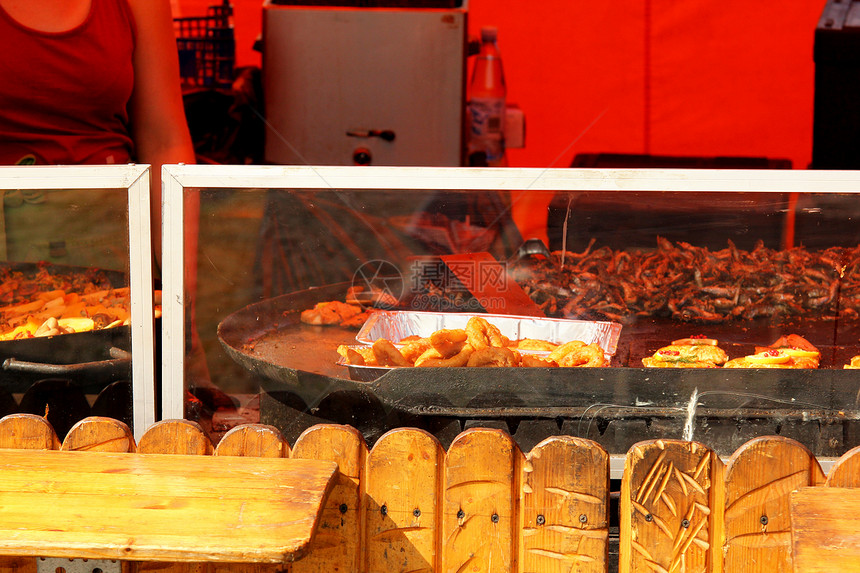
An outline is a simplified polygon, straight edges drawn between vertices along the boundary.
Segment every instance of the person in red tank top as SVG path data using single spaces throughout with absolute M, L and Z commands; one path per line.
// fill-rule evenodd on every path
M 195 156 L 184 113 L 176 47 L 169 0 L 0 0 L 0 164 L 104 164 L 133 162 L 151 164 L 153 248 L 158 265 L 161 249 L 160 168 L 165 163 L 195 163 Z
M 159 274 L 161 255 L 161 165 L 177 163 L 195 163 L 195 154 L 185 116 L 170 0 L 0 0 L 0 165 L 150 163 L 152 243 L 155 275 Z M 7 242 L 9 260 L 47 260 L 74 265 L 100 266 L 101 259 L 128 265 L 127 209 L 124 196 L 108 190 L 72 191 L 49 191 L 40 197 L 0 194 L 0 215 L 4 220 L 2 240 Z M 208 371 L 192 318 L 194 384 L 208 384 Z M 185 204 L 193 226 L 199 205 L 194 197 Z M 188 228 L 190 257 L 196 256 L 196 228 Z M 186 284 L 192 303 L 196 295 L 193 275 Z M 64 244 L 57 259 L 50 245 Z M 81 245 L 65 248 L 77 240 Z

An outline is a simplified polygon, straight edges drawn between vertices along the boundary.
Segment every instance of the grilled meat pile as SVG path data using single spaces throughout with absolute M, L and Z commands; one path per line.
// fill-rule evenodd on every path
M 750 251 L 739 250 L 730 240 L 726 249 L 715 251 L 685 243 L 659 239 L 654 250 L 614 250 L 608 247 L 593 248 L 593 241 L 582 253 L 555 252 L 548 258 L 526 258 L 510 264 L 508 271 L 548 316 L 626 322 L 642 317 L 670 318 L 674 320 L 708 324 L 765 319 L 778 323 L 806 317 L 828 320 L 855 320 L 860 318 L 860 248 L 835 247 L 814 252 L 801 247 L 784 250 L 768 249 L 760 243 Z

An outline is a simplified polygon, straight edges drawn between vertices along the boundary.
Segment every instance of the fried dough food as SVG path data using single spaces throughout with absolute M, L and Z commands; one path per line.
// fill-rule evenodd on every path
M 860 369 L 860 355 L 859 355 L 852 357 L 849 363 L 844 366 L 844 369 Z
M 467 362 L 466 366 L 471 367 L 512 367 L 519 366 L 521 361 L 520 354 L 506 347 L 493 347 L 489 346 L 474 351 Z
M 716 368 L 728 361 L 728 354 L 718 346 L 718 341 L 701 335 L 695 335 L 688 338 L 674 340 L 671 344 L 657 350 L 652 356 L 643 358 L 642 362 L 645 367 L 670 368 Z
M 820 357 L 820 351 L 806 339 L 796 334 L 780 336 L 775 342 L 768 346 L 756 346 L 754 354 L 728 361 L 723 367 L 730 368 L 783 368 L 814 369 L 819 367 Z
M 81 294 L 60 289 L 44 292 L 36 292 L 31 301 L 0 307 L 0 341 L 25 339 L 38 337 L 89 331 L 128 325 L 130 316 L 130 292 L 128 287 L 121 287 Z M 156 317 L 160 312 L 160 307 L 156 306 Z
M 480 317 L 471 317 L 464 329 L 440 329 L 425 337 L 409 336 L 397 344 L 385 339 L 378 339 L 369 347 L 352 347 L 341 345 L 337 351 L 349 365 L 395 367 L 410 366 L 419 367 L 593 367 L 606 366 L 608 361 L 602 348 L 597 343 L 587 344 L 582 341 L 572 341 L 561 345 L 548 341 L 534 339 L 510 340 L 494 325 Z
M 752 355 L 730 360 L 724 364 L 723 368 L 787 368 L 810 369 L 818 368 L 819 362 L 819 353 L 807 350 L 788 348 L 762 350 Z
M 318 302 L 313 308 L 302 311 L 300 316 L 301 322 L 313 325 L 342 325 L 349 324 L 352 320 L 363 312 L 361 307 L 338 301 Z

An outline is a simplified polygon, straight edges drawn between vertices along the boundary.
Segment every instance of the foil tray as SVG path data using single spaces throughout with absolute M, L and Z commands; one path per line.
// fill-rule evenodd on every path
M 604 351 L 608 359 L 615 355 L 622 327 L 620 323 L 604 321 L 590 321 L 479 313 L 448 313 L 417 311 L 380 311 L 372 314 L 356 335 L 357 346 L 368 346 L 378 339 L 387 339 L 397 346 L 405 338 L 413 336 L 426 337 L 441 329 L 464 329 L 470 318 L 478 316 L 499 328 L 500 332 L 511 340 L 536 339 L 561 344 L 575 340 L 579 340 L 588 344 L 597 343 Z M 349 365 L 342 356 L 337 363 L 347 367 L 351 379 L 364 382 L 373 381 L 393 367 Z M 520 351 L 541 355 L 549 352 L 531 351 Z

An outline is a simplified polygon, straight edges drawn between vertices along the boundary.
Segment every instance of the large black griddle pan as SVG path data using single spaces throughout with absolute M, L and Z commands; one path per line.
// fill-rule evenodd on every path
M 40 337 L 18 340 L 0 341 L 0 382 L 15 382 L 22 378 L 31 379 L 35 377 L 66 377 L 74 379 L 86 379 L 91 382 L 129 378 L 131 370 L 130 345 L 130 326 L 119 327 L 46 337 Z M 42 263 L 16 262 L 0 264 L 3 268 L 21 272 L 30 278 L 42 267 L 50 273 L 68 276 L 91 272 L 89 268 Z M 128 275 L 120 271 L 100 269 L 94 270 L 106 277 L 112 288 L 128 287 Z
M 245 368 L 261 377 L 263 389 L 270 392 L 289 392 L 299 395 L 312 408 L 331 393 L 345 391 L 368 392 L 392 409 L 413 414 L 479 418 L 518 417 L 565 417 L 596 414 L 602 410 L 651 410 L 684 417 L 691 401 L 707 411 L 731 417 L 747 415 L 819 417 L 824 412 L 840 411 L 831 415 L 855 417 L 860 379 L 854 371 L 837 369 L 803 370 L 753 369 L 650 369 L 631 367 L 588 368 L 396 368 L 369 382 L 351 380 L 345 366 L 338 365 L 337 345 L 354 344 L 356 331 L 334 326 L 313 326 L 300 323 L 300 312 L 321 301 L 343 300 L 348 284 L 338 284 L 291 293 L 254 303 L 229 315 L 218 326 L 218 337 L 229 356 Z M 619 349 L 637 339 L 636 329 L 626 329 L 619 344 Z M 666 330 L 665 336 L 678 336 Z

